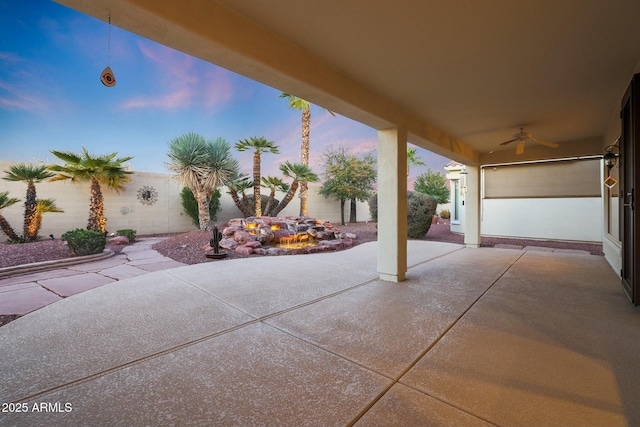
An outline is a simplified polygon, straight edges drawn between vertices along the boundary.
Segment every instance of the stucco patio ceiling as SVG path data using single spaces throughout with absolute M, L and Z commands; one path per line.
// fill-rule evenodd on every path
M 527 147 L 526 158 L 544 158 L 571 155 L 601 154 L 606 126 L 617 117 L 620 100 L 640 58 L 640 3 L 636 0 L 489 0 L 485 1 L 399 0 L 304 0 L 181 0 L 57 0 L 61 3 L 105 21 L 110 10 L 113 24 L 298 96 L 379 129 L 397 124 L 408 128 L 410 141 L 438 153 L 469 164 L 513 157 L 514 146 L 501 147 L 499 143 L 512 138 L 522 123 L 537 137 L 562 144 L 560 148 Z

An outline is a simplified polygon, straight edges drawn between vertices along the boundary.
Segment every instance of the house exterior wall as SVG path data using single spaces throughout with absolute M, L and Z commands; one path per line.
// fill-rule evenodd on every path
M 585 160 L 569 160 L 535 163 L 493 166 L 485 167 L 483 176 L 482 225 L 481 231 L 482 235 L 542 239 L 568 240 L 602 242 L 602 210 L 601 159 L 587 159 Z
M 601 176 L 601 159 L 557 161 L 525 164 L 490 165 L 483 167 L 481 210 L 481 234 L 486 236 L 602 242 L 603 206 Z M 452 200 L 455 200 L 455 189 L 459 188 L 459 200 L 464 201 L 464 183 L 457 170 L 450 170 L 447 177 L 453 181 L 460 180 L 460 186 L 452 185 Z M 451 232 L 464 232 L 464 208 L 458 222 L 451 220 Z
M 601 198 L 597 197 L 589 198 L 537 198 L 515 199 L 483 199 L 482 204 L 482 215 L 481 235 L 506 237 L 600 242 L 602 238 L 601 229 L 602 217 L 601 204 Z
M 131 182 L 127 184 L 125 190 L 119 193 L 102 187 L 105 203 L 105 211 L 108 232 L 114 232 L 120 229 L 135 229 L 138 235 L 185 232 L 195 229 L 191 219 L 183 211 L 180 195 L 182 188 L 169 174 L 138 172 L 131 176 Z M 75 228 L 85 228 L 87 224 L 90 194 L 89 183 L 74 184 L 66 181 L 54 182 L 44 181 L 35 185 L 39 199 L 54 198 L 57 206 L 65 213 L 48 213 L 43 216 L 42 227 L 39 234 L 44 237 L 52 234 L 58 238 L 65 232 Z M 8 191 L 10 196 L 19 198 L 20 202 L 1 211 L 19 236 L 22 232 L 26 184 L 22 182 L 12 182 L 0 179 L 0 192 Z M 337 223 L 340 221 L 340 202 L 332 199 L 326 199 L 317 192 L 319 185 L 310 185 L 309 196 L 309 211 L 311 215 Z M 221 208 L 218 214 L 218 221 L 225 221 L 242 215 L 224 188 L 221 188 Z M 155 190 L 158 199 L 152 204 L 145 204 L 141 202 L 138 192 L 146 187 Z M 297 215 L 299 211 L 299 200 L 297 195 L 279 216 Z M 370 221 L 368 203 L 359 202 L 357 206 L 358 221 Z M 14 163 L 0 160 L 0 176 Z M 345 219 L 349 219 L 349 203 L 345 205 Z M 6 241 L 7 236 L 0 231 L 0 241 Z M 284 194 L 276 194 L 281 201 Z

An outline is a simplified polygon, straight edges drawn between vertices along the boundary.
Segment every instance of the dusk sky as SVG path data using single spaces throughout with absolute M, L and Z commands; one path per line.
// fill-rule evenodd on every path
M 116 151 L 122 156 L 134 156 L 129 164 L 134 171 L 169 173 L 166 167 L 168 142 L 186 132 L 196 132 L 209 139 L 224 138 L 233 146 L 238 140 L 258 136 L 273 141 L 280 147 L 281 155 L 263 154 L 263 175 L 279 175 L 278 165 L 285 161 L 300 162 L 301 112 L 290 109 L 286 100 L 279 98 L 280 91 L 115 27 L 111 27 L 109 56 L 108 24 L 47 0 L 0 0 L 0 160 L 53 163 L 58 162 L 49 150 L 80 152 L 83 145 L 93 154 L 106 154 Z M 344 145 L 355 154 L 376 150 L 377 134 L 374 129 L 339 115 L 332 116 L 320 107 L 313 106 L 311 111 L 310 164 L 315 173 L 322 174 L 321 155 L 330 146 Z M 411 169 L 412 178 L 430 168 L 441 172 L 448 159 L 418 147 L 418 155 L 428 165 Z M 109 88 L 100 83 L 100 74 L 108 64 L 116 77 L 116 87 Z M 252 156 L 249 152 L 240 153 L 232 149 L 244 173 L 251 172 Z

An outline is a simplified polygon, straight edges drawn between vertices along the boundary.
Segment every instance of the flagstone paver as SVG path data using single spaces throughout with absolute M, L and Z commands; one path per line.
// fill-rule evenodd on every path
M 23 315 L 64 298 L 117 281 L 143 275 L 155 271 L 184 266 L 185 264 L 175 261 L 160 254 L 150 247 L 163 238 L 141 238 L 132 245 L 123 248 L 122 253 L 106 259 L 74 265 L 67 267 L 23 275 L 19 275 L 4 279 L 0 279 L 0 315 Z

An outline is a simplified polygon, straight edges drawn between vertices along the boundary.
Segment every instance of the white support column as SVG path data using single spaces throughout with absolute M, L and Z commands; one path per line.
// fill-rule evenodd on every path
M 378 131 L 378 257 L 377 262 L 380 279 L 393 282 L 399 282 L 404 280 L 407 269 L 407 178 L 406 174 L 407 162 L 407 135 L 406 130 L 394 128 Z
M 480 167 L 476 166 L 466 166 L 466 185 L 464 230 L 465 228 L 464 241 L 467 247 L 476 248 L 480 247 L 481 240 L 480 235 L 481 216 L 480 177 Z

